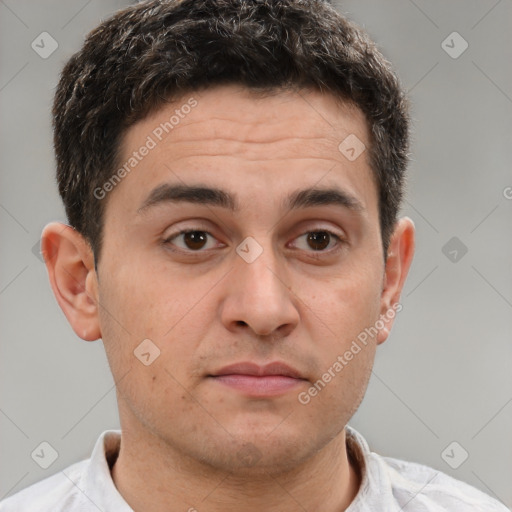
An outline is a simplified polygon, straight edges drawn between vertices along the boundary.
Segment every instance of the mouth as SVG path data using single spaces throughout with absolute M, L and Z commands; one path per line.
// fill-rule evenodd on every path
M 257 397 L 275 396 L 283 394 L 294 389 L 302 385 L 308 380 L 303 377 L 299 371 L 281 362 L 274 362 L 261 366 L 251 362 L 240 362 L 224 367 L 207 377 L 222 385 L 238 391 L 248 396 Z

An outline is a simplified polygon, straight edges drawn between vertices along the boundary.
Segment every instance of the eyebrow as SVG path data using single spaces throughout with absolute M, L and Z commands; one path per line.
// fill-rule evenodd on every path
M 225 190 L 201 184 L 194 185 L 172 184 L 165 183 L 153 189 L 137 211 L 138 215 L 144 213 L 154 206 L 167 203 L 187 202 L 197 204 L 220 207 L 235 212 L 240 211 L 240 204 L 236 196 Z M 311 188 L 294 191 L 283 200 L 282 206 L 285 211 L 318 206 L 338 206 L 356 212 L 363 212 L 365 208 L 358 198 L 347 192 L 337 187 Z

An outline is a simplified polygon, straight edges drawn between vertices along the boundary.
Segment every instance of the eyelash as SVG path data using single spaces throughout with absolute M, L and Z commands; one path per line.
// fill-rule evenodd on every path
M 186 250 L 181 248 L 175 249 L 168 246 L 172 245 L 171 241 L 184 234 L 191 233 L 200 232 L 215 238 L 211 233 L 205 230 L 197 228 L 188 228 L 172 234 L 161 242 L 168 247 L 168 249 L 174 252 L 180 252 L 189 255 L 197 255 L 208 252 L 208 250 L 199 250 L 195 251 L 190 249 Z M 327 229 L 317 229 L 308 231 L 295 238 L 299 238 L 305 235 L 313 233 L 328 233 L 330 237 L 336 238 L 337 246 L 333 249 L 328 250 L 308 251 L 313 256 L 325 254 L 331 254 L 335 253 L 342 248 L 342 247 L 347 241 L 332 231 Z

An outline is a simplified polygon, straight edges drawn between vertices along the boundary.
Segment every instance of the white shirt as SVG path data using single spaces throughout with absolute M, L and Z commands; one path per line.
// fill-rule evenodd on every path
M 347 426 L 347 448 L 351 457 L 356 460 L 362 471 L 362 481 L 358 494 L 345 512 L 432 512 L 511 512 L 503 504 L 471 486 L 426 466 L 381 456 L 371 452 L 365 439 L 351 427 Z M 0 512 L 133 512 L 117 490 L 111 476 L 110 469 L 119 452 L 121 431 L 106 431 L 99 438 L 94 448 L 91 458 L 72 465 L 60 472 L 23 490 L 0 503 Z

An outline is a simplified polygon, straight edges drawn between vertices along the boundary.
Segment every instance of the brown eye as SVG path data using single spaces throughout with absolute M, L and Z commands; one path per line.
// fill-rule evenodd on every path
M 179 249 L 186 250 L 193 252 L 199 252 L 207 246 L 208 242 L 208 237 L 214 238 L 209 232 L 200 230 L 185 230 L 171 236 L 164 241 L 165 244 L 176 245 Z M 175 241 L 180 241 L 180 243 L 175 243 Z
M 323 250 L 329 245 L 330 239 L 330 235 L 326 232 L 313 232 L 308 234 L 307 241 L 310 247 L 315 250 Z
M 318 230 L 314 231 L 308 232 L 298 237 L 297 240 L 304 240 L 305 243 L 295 245 L 300 249 L 302 249 L 308 252 L 327 252 L 334 247 L 339 246 L 343 241 L 341 237 L 334 233 L 327 230 Z
M 184 233 L 184 237 L 183 239 L 188 248 L 196 250 L 203 248 L 207 241 L 207 233 L 200 231 L 192 231 Z

